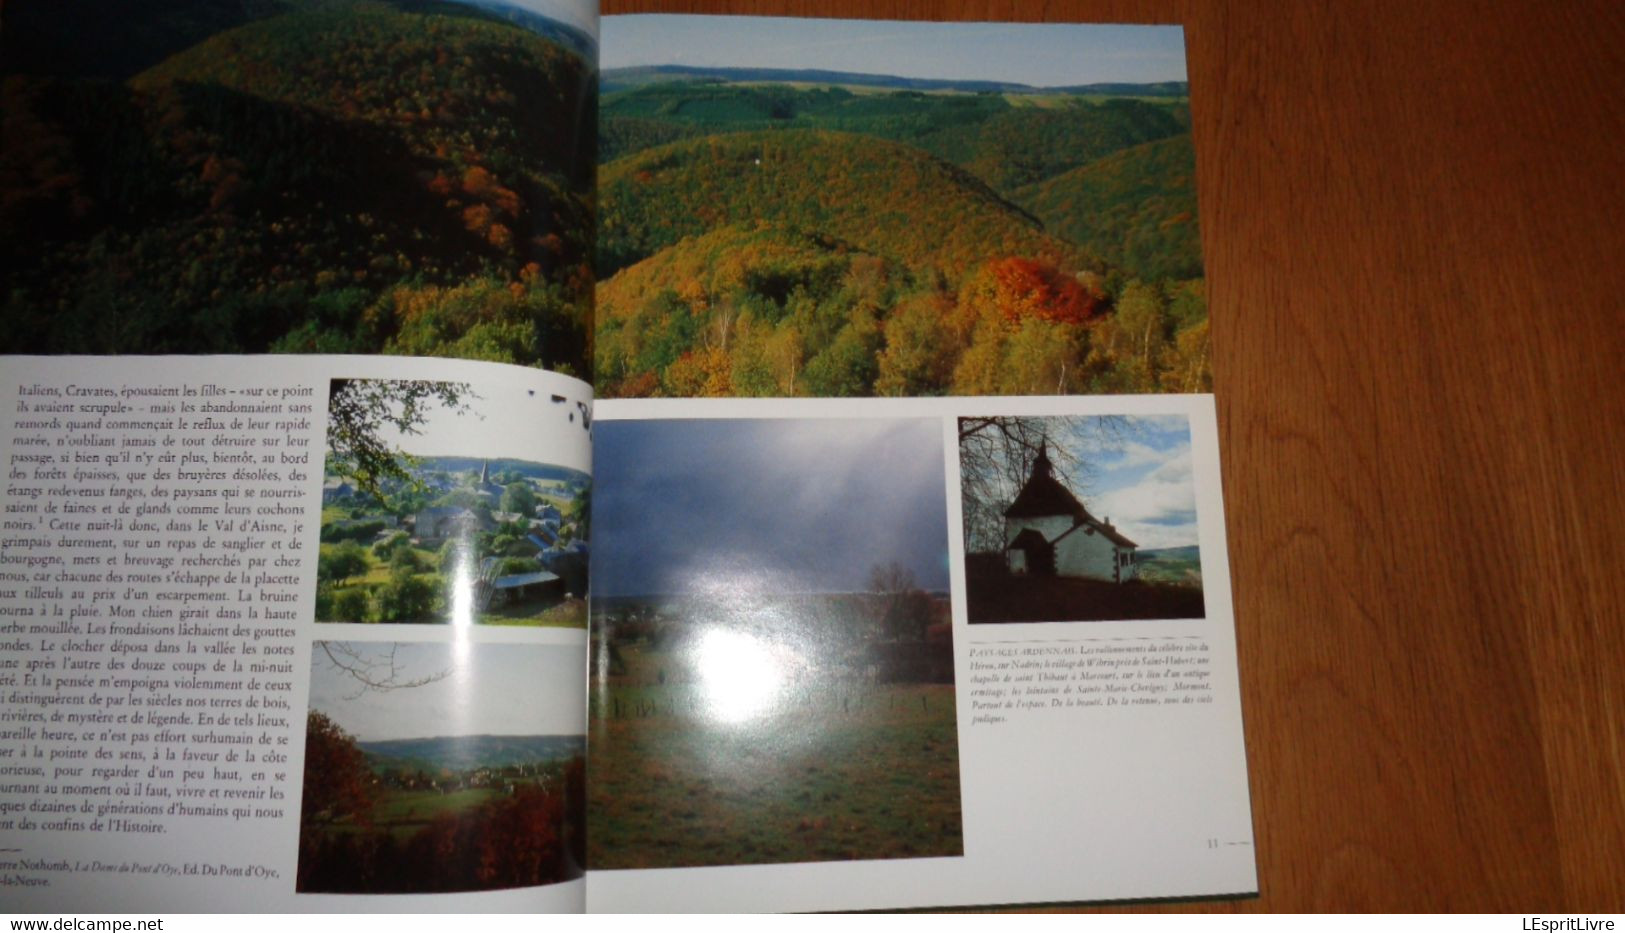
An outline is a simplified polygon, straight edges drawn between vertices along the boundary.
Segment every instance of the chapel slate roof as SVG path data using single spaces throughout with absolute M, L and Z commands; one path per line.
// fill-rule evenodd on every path
M 1092 528 L 1120 547 L 1135 548 L 1139 546 L 1118 532 L 1115 528 L 1090 514 L 1082 503 L 1061 483 L 1053 477 L 1046 448 L 1042 446 L 1034 463 L 1030 478 L 1004 513 L 1007 518 L 1028 518 L 1058 515 L 1065 515 L 1073 518 L 1074 528 L 1056 538 L 1064 537 L 1081 527 Z
M 1056 515 L 1069 515 L 1078 523 L 1091 518 L 1083 505 L 1066 487 L 1053 477 L 1046 449 L 1041 447 L 1038 457 L 1034 462 L 1030 478 L 1004 513 L 1009 518 L 1038 517 Z
M 1132 548 L 1138 548 L 1137 544 L 1124 536 L 1116 530 L 1114 526 L 1108 524 L 1099 526 L 1099 530 L 1110 540 L 1121 547 Z

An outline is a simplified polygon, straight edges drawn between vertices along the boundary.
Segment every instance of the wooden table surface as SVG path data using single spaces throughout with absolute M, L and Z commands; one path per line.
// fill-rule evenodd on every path
M 1621 391 L 1625 297 L 1625 5 L 1614 2 L 1156 2 L 666 2 L 605 0 L 604 12 L 720 12 L 956 19 L 1176 22 L 1185 24 L 1261 897 L 1250 901 L 1145 906 L 1153 910 L 1590 912 L 1625 910 L 1625 391 Z

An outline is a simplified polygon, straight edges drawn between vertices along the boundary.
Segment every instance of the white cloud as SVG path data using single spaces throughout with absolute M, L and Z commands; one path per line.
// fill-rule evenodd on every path
M 1116 451 L 1118 458 L 1103 465 L 1106 470 L 1118 470 L 1151 464 L 1160 464 L 1166 461 L 1173 452 L 1165 450 L 1159 450 L 1143 443 L 1131 441 L 1124 444 Z
M 1091 511 L 1103 519 L 1108 518 L 1125 534 L 1142 547 L 1151 548 L 1189 545 L 1197 542 L 1196 509 L 1190 448 L 1186 446 L 1160 454 L 1168 459 L 1134 484 L 1100 493 L 1090 505 Z

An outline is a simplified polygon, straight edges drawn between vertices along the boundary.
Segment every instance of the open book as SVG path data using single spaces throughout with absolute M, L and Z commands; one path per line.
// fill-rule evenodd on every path
M 446 911 L 816 910 L 1240 895 L 1256 891 L 1181 34 L 1177 27 L 907 23 L 661 16 L 607 18 L 563 0 L 346 0 L 122 5 L 75 1 L 6 4 L 0 36 L 0 350 L 4 490 L 0 564 L 0 885 L 11 910 Z

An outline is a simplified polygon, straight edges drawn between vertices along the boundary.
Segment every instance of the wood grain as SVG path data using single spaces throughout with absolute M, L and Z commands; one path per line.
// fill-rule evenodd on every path
M 945 19 L 1184 22 L 1186 29 L 1261 892 L 1255 901 L 1143 906 L 1155 910 L 1625 911 L 1625 405 L 1620 385 L 1625 301 L 1625 6 L 1608 2 L 924 2 L 605 2 L 605 12 L 723 12 Z

